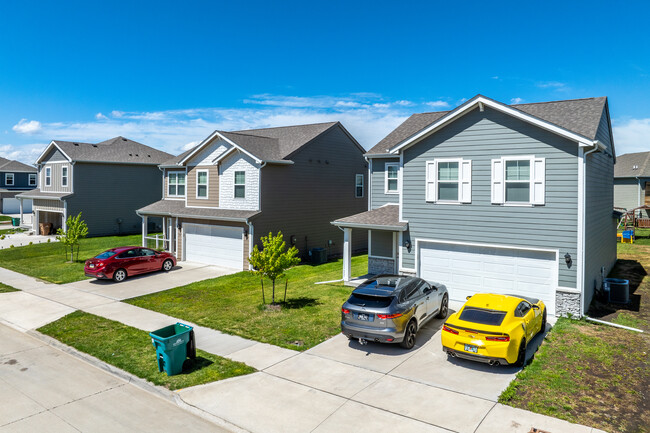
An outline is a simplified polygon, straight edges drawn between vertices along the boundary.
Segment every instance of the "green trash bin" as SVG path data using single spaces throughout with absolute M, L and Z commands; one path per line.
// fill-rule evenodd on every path
M 160 372 L 165 371 L 170 376 L 178 374 L 182 372 L 183 364 L 188 355 L 194 355 L 188 352 L 188 346 L 194 347 L 192 327 L 179 322 L 175 324 L 157 330 L 150 333 L 152 339 L 152 343 L 155 347 L 158 366 Z
M 20 226 L 20 218 L 13 218 L 13 217 L 11 218 L 12 222 L 12 226 L 16 227 Z

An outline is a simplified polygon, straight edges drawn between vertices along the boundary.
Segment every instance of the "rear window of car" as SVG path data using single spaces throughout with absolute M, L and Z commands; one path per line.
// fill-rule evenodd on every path
M 504 319 L 507 313 L 503 311 L 491 310 L 472 307 L 465 307 L 460 315 L 459 319 L 464 321 L 486 325 L 495 326 L 499 326 Z
M 100 259 L 106 259 L 111 257 L 115 255 L 116 253 L 117 252 L 107 251 L 95 256 L 95 258 Z
M 348 303 L 359 306 L 374 308 L 386 308 L 392 303 L 393 297 L 373 296 L 361 294 L 357 294 L 353 293 L 348 300 Z

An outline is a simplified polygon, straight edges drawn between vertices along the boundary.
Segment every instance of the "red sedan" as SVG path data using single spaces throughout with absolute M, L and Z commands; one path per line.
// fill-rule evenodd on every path
M 84 271 L 86 276 L 102 279 L 112 279 L 117 282 L 121 282 L 129 276 L 156 271 L 170 271 L 176 264 L 176 260 L 170 253 L 157 251 L 146 248 L 129 246 L 110 249 L 86 261 Z

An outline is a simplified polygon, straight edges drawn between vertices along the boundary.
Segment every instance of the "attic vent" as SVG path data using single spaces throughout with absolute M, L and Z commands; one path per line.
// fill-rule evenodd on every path
M 136 157 L 139 157 L 139 154 L 135 154 Z
M 638 170 L 639 167 L 638 164 L 634 164 L 632 169 L 634 170 Z
M 133 154 L 129 153 L 129 156 L 133 156 Z
M 122 141 L 125 141 L 126 143 L 127 139 L 123 137 L 122 137 Z
M 72 144 L 75 146 L 79 146 L 79 143 L 75 142 Z
M 151 156 L 152 155 L 148 155 L 146 156 L 150 158 Z
M 92 148 L 93 147 L 97 148 L 98 146 L 96 144 L 92 144 Z

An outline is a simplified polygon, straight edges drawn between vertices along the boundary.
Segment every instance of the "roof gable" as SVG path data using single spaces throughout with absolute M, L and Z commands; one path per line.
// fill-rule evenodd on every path
M 121 163 L 126 164 L 156 165 L 160 164 L 171 157 L 172 155 L 126 138 L 119 136 L 96 144 L 90 143 L 62 141 L 58 140 L 52 141 L 38 159 L 36 163 L 40 163 L 54 146 L 71 162 Z
M 481 110 L 486 106 L 495 109 L 566 137 L 583 145 L 590 145 L 595 141 L 599 126 L 607 101 L 606 97 L 527 104 L 506 105 L 481 95 L 478 95 L 451 111 L 437 112 L 415 114 L 411 116 L 375 146 L 366 153 L 373 156 L 394 153 L 433 133 L 459 117 L 477 108 Z
M 0 157 L 0 171 L 5 172 L 21 172 L 36 173 L 38 170 L 34 167 L 20 162 L 16 160 L 10 160 Z
M 614 177 L 619 178 L 629 177 L 633 178 L 640 177 L 650 177 L 650 152 L 639 152 L 637 153 L 631 153 L 618 156 L 614 168 Z

